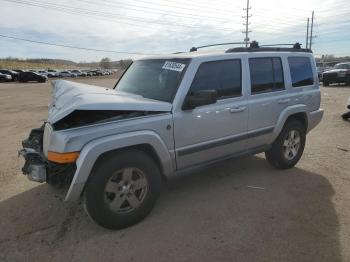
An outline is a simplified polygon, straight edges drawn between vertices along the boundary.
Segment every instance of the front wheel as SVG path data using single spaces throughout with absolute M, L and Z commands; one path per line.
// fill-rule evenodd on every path
M 153 207 L 158 197 L 161 181 L 160 171 L 153 159 L 144 153 L 138 150 L 129 150 L 109 155 L 102 158 L 94 169 L 87 183 L 84 194 L 84 201 L 86 210 L 90 216 L 95 222 L 104 227 L 110 229 L 121 229 L 136 224 L 149 214 Z
M 303 124 L 299 121 L 295 120 L 290 120 L 292 121 L 288 121 L 277 138 L 272 145 L 271 149 L 265 152 L 266 158 L 271 165 L 279 169 L 286 169 L 295 166 L 300 159 L 302 155 L 305 146 L 306 136 L 306 130 Z

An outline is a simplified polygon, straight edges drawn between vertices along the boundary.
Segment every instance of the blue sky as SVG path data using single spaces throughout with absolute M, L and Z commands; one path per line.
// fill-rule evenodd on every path
M 98 49 L 148 53 L 146 54 L 186 51 L 192 46 L 224 42 L 234 42 L 243 40 L 243 10 L 247 1 L 223 0 L 212 1 L 196 0 L 191 1 L 181 0 L 59 0 L 0 0 L 1 11 L 0 34 L 40 41 Z M 311 11 L 315 10 L 315 19 L 313 52 L 318 56 L 323 54 L 350 55 L 350 2 L 343 0 L 296 0 L 292 1 L 278 0 L 250 0 L 252 9 L 250 40 L 258 40 L 261 44 L 301 42 L 305 45 L 306 25 L 306 19 L 311 16 Z M 131 57 L 137 57 L 137 55 L 118 54 L 78 50 L 48 46 L 0 38 L 0 57 L 39 58 L 57 58 L 78 61 L 97 61 L 107 56 L 115 60 Z

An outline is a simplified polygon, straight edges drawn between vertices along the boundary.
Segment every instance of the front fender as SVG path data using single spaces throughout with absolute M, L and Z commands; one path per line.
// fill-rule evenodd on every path
M 84 188 L 85 184 L 96 161 L 100 155 L 106 152 L 127 147 L 143 144 L 147 144 L 153 147 L 159 158 L 162 166 L 163 171 L 166 176 L 172 174 L 174 170 L 171 154 L 160 136 L 152 131 L 146 130 L 144 131 L 139 131 L 116 135 L 108 136 L 93 140 L 86 144 L 81 151 L 76 163 L 77 168 L 65 199 L 65 201 L 71 201 L 79 199 Z

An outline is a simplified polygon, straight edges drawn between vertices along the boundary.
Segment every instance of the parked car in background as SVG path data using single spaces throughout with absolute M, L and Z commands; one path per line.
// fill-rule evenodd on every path
M 17 69 L 13 69 L 15 70 L 11 70 L 17 72 L 18 73 L 25 72 L 25 70 Z
M 96 76 L 97 75 L 96 71 L 92 70 L 89 71 L 92 76 Z
M 17 81 L 18 79 L 18 75 L 19 73 L 15 71 L 2 69 L 1 68 L 0 73 L 4 74 L 11 75 L 12 81 Z
M 68 71 L 63 71 L 59 72 L 58 76 L 61 77 L 77 77 L 77 75 L 73 73 L 72 72 L 67 70 Z
M 93 76 L 93 72 L 90 70 L 85 70 L 87 69 L 81 71 L 83 72 L 87 75 L 85 76 Z
M 84 77 L 88 75 L 86 73 L 79 70 L 71 70 L 70 72 L 77 75 L 77 76 L 82 77 L 80 76 Z
M 323 79 L 323 72 L 331 70 L 331 68 L 329 67 L 323 67 L 319 66 L 318 68 L 317 66 L 317 70 L 319 81 L 322 81 Z
M 44 70 L 38 70 L 37 73 L 41 75 L 47 76 L 48 78 L 48 72 Z
M 48 74 L 47 76 L 50 77 L 58 77 L 59 73 L 57 70 L 51 69 L 49 69 L 47 70 Z
M 97 76 L 102 76 L 103 74 L 104 73 L 100 70 L 93 70 L 94 74 Z
M 48 78 L 45 76 L 35 72 L 22 72 L 21 74 L 20 72 L 18 78 L 19 82 L 33 82 L 31 81 L 40 82 L 46 82 Z
M 12 76 L 7 74 L 0 73 L 0 82 L 5 82 L 12 81 Z
M 350 62 L 345 62 L 347 63 L 339 63 L 334 66 L 333 69 L 323 72 L 322 78 L 323 80 L 323 85 L 325 86 L 329 86 L 329 84 L 336 83 L 345 83 L 346 85 L 350 85 Z

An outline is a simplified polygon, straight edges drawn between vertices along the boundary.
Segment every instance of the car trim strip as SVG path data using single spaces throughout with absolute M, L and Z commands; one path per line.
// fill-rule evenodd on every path
M 177 150 L 177 154 L 178 156 L 182 156 L 190 154 L 209 149 L 225 145 L 244 140 L 263 135 L 267 134 L 272 133 L 274 127 L 267 127 L 256 131 L 250 132 L 240 135 L 223 139 L 216 141 L 210 142 L 203 144 L 191 146 L 186 148 L 180 149 Z

